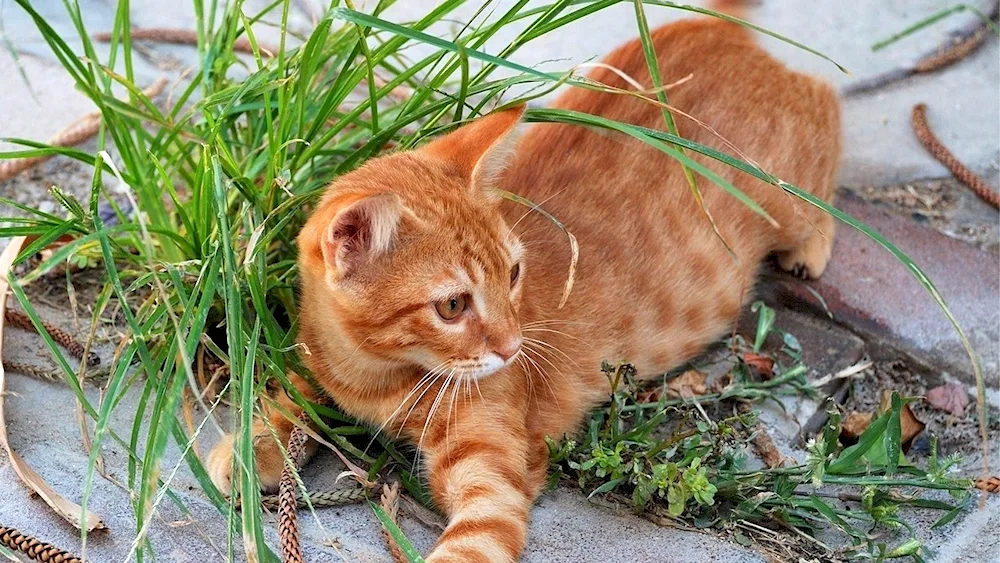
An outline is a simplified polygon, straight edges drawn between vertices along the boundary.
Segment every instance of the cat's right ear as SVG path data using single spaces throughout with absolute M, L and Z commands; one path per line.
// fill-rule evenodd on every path
M 323 236 L 321 248 L 328 272 L 337 281 L 347 278 L 358 269 L 391 249 L 404 208 L 396 195 L 390 194 L 380 194 L 361 199 L 348 205 L 337 213 L 329 224 Z

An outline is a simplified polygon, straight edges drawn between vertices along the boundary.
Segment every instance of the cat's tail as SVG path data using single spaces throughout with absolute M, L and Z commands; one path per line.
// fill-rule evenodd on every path
M 760 0 L 713 0 L 708 4 L 708 9 L 726 15 L 740 19 L 747 20 L 749 10 L 753 7 L 760 4 Z

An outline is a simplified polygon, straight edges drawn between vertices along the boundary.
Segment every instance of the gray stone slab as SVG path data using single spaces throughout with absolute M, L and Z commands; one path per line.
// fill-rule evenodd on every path
M 707 534 L 659 527 L 627 512 L 591 504 L 577 492 L 559 490 L 542 498 L 534 511 L 525 562 L 558 562 L 605 561 L 620 557 L 635 561 L 756 562 L 764 559 L 749 550 Z M 58 491 L 73 501 L 80 501 L 87 461 L 75 422 L 73 394 L 61 384 L 45 383 L 10 373 L 7 403 L 12 446 Z M 180 465 L 170 484 L 192 514 L 188 517 L 165 499 L 159 506 L 159 516 L 153 520 L 148 532 L 156 553 L 170 561 L 222 560 L 218 552 L 226 553 L 227 533 L 226 520 L 201 494 L 185 464 Z M 306 509 L 300 512 L 301 535 L 308 560 L 316 561 L 389 562 L 376 518 L 365 504 L 317 510 L 313 516 Z M 4 457 L 0 453 L 0 522 L 79 554 L 79 533 L 49 510 L 40 499 L 31 498 Z M 90 534 L 86 555 L 95 561 L 124 561 L 136 536 L 136 527 L 127 492 L 99 475 L 95 476 L 89 507 L 104 518 L 110 530 Z M 304 472 L 304 481 L 314 487 L 328 486 L 343 469 L 331 454 L 321 454 Z M 406 518 L 402 527 L 420 549 L 427 551 L 439 533 L 412 518 Z M 127 480 L 126 459 L 119 447 L 104 447 L 105 468 L 111 477 L 121 482 Z M 131 423 L 128 415 L 137 409 L 138 393 L 130 392 L 118 410 L 112 427 L 126 433 Z M 172 473 L 179 459 L 179 449 L 171 444 L 162 462 L 164 479 Z M 265 518 L 265 527 L 270 544 L 276 547 L 276 520 L 273 515 Z M 202 452 L 207 452 L 216 438 L 208 428 L 198 442 Z M 21 338 L 8 336 L 7 345 L 16 344 Z M 92 401 L 98 399 L 95 388 L 87 391 Z
M 92 102 L 82 94 L 75 90 L 73 81 L 61 66 L 47 59 L 26 55 L 20 56 L 20 64 L 28 78 L 30 87 L 21 80 L 17 63 L 8 51 L 0 48 L 0 82 L 4 83 L 1 98 L 3 108 L 0 112 L 0 137 L 16 137 L 46 141 L 61 129 L 94 109 Z M 0 142 L 0 151 L 25 150 L 20 146 L 12 143 Z

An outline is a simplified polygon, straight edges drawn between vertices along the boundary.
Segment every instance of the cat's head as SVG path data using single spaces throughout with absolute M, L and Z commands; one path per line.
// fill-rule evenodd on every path
M 515 132 L 524 108 L 520 107 L 488 115 L 420 148 L 375 159 L 333 183 L 320 206 L 299 235 L 303 330 L 315 338 L 334 339 L 342 355 L 349 352 L 355 365 L 367 363 L 372 377 L 395 370 L 385 368 L 412 366 L 461 378 L 482 378 L 513 362 L 523 343 L 518 316 L 525 270 L 524 248 L 500 213 L 500 198 L 492 189 L 513 151 Z M 379 381 L 357 383 L 379 386 Z

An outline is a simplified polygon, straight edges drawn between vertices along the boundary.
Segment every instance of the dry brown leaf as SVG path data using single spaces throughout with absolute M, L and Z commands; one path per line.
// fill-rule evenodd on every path
M 773 378 L 773 368 L 775 363 L 773 359 L 765 355 L 750 352 L 746 352 L 742 357 L 743 361 L 750 367 L 756 370 L 764 380 L 769 380 Z
M 762 425 L 758 425 L 757 432 L 754 436 L 753 443 L 757 451 L 768 468 L 772 469 L 784 466 L 784 457 L 777 448 L 772 439 L 766 430 Z
M 856 440 L 872 422 L 873 418 L 873 413 L 864 413 L 853 411 L 845 417 L 841 430 L 841 437 L 851 440 Z
M 106 525 L 99 516 L 88 510 L 84 521 L 80 520 L 82 510 L 81 506 L 67 500 L 50 487 L 43 478 L 34 471 L 10 446 L 6 430 L 4 405 L 5 393 L 5 372 L 0 361 L 0 444 L 6 452 L 12 466 L 23 482 L 59 515 L 78 528 L 86 527 L 88 532 L 97 529 L 105 529 Z M 0 311 L 5 310 L 9 286 L 6 276 L 21 249 L 27 242 L 26 237 L 14 237 L 0 256 Z M 2 357 L 2 337 L 4 325 L 3 315 L 0 315 L 0 357 Z
M 926 399 L 929 404 L 937 409 L 951 413 L 953 416 L 960 417 L 964 415 L 965 410 L 969 403 L 969 398 L 968 393 L 962 385 L 955 383 L 949 383 L 935 388 L 928 391 L 926 395 Z
M 902 451 L 908 453 L 912 439 L 921 433 L 924 429 L 927 426 L 915 416 L 908 404 L 903 404 L 900 417 L 901 427 L 901 439 Z M 885 390 L 882 395 L 879 411 L 884 413 L 891 409 L 891 391 Z
M 689 398 L 707 393 L 705 383 L 707 375 L 703 373 L 693 370 L 689 370 L 670 380 L 667 384 L 668 395 L 675 398 Z

